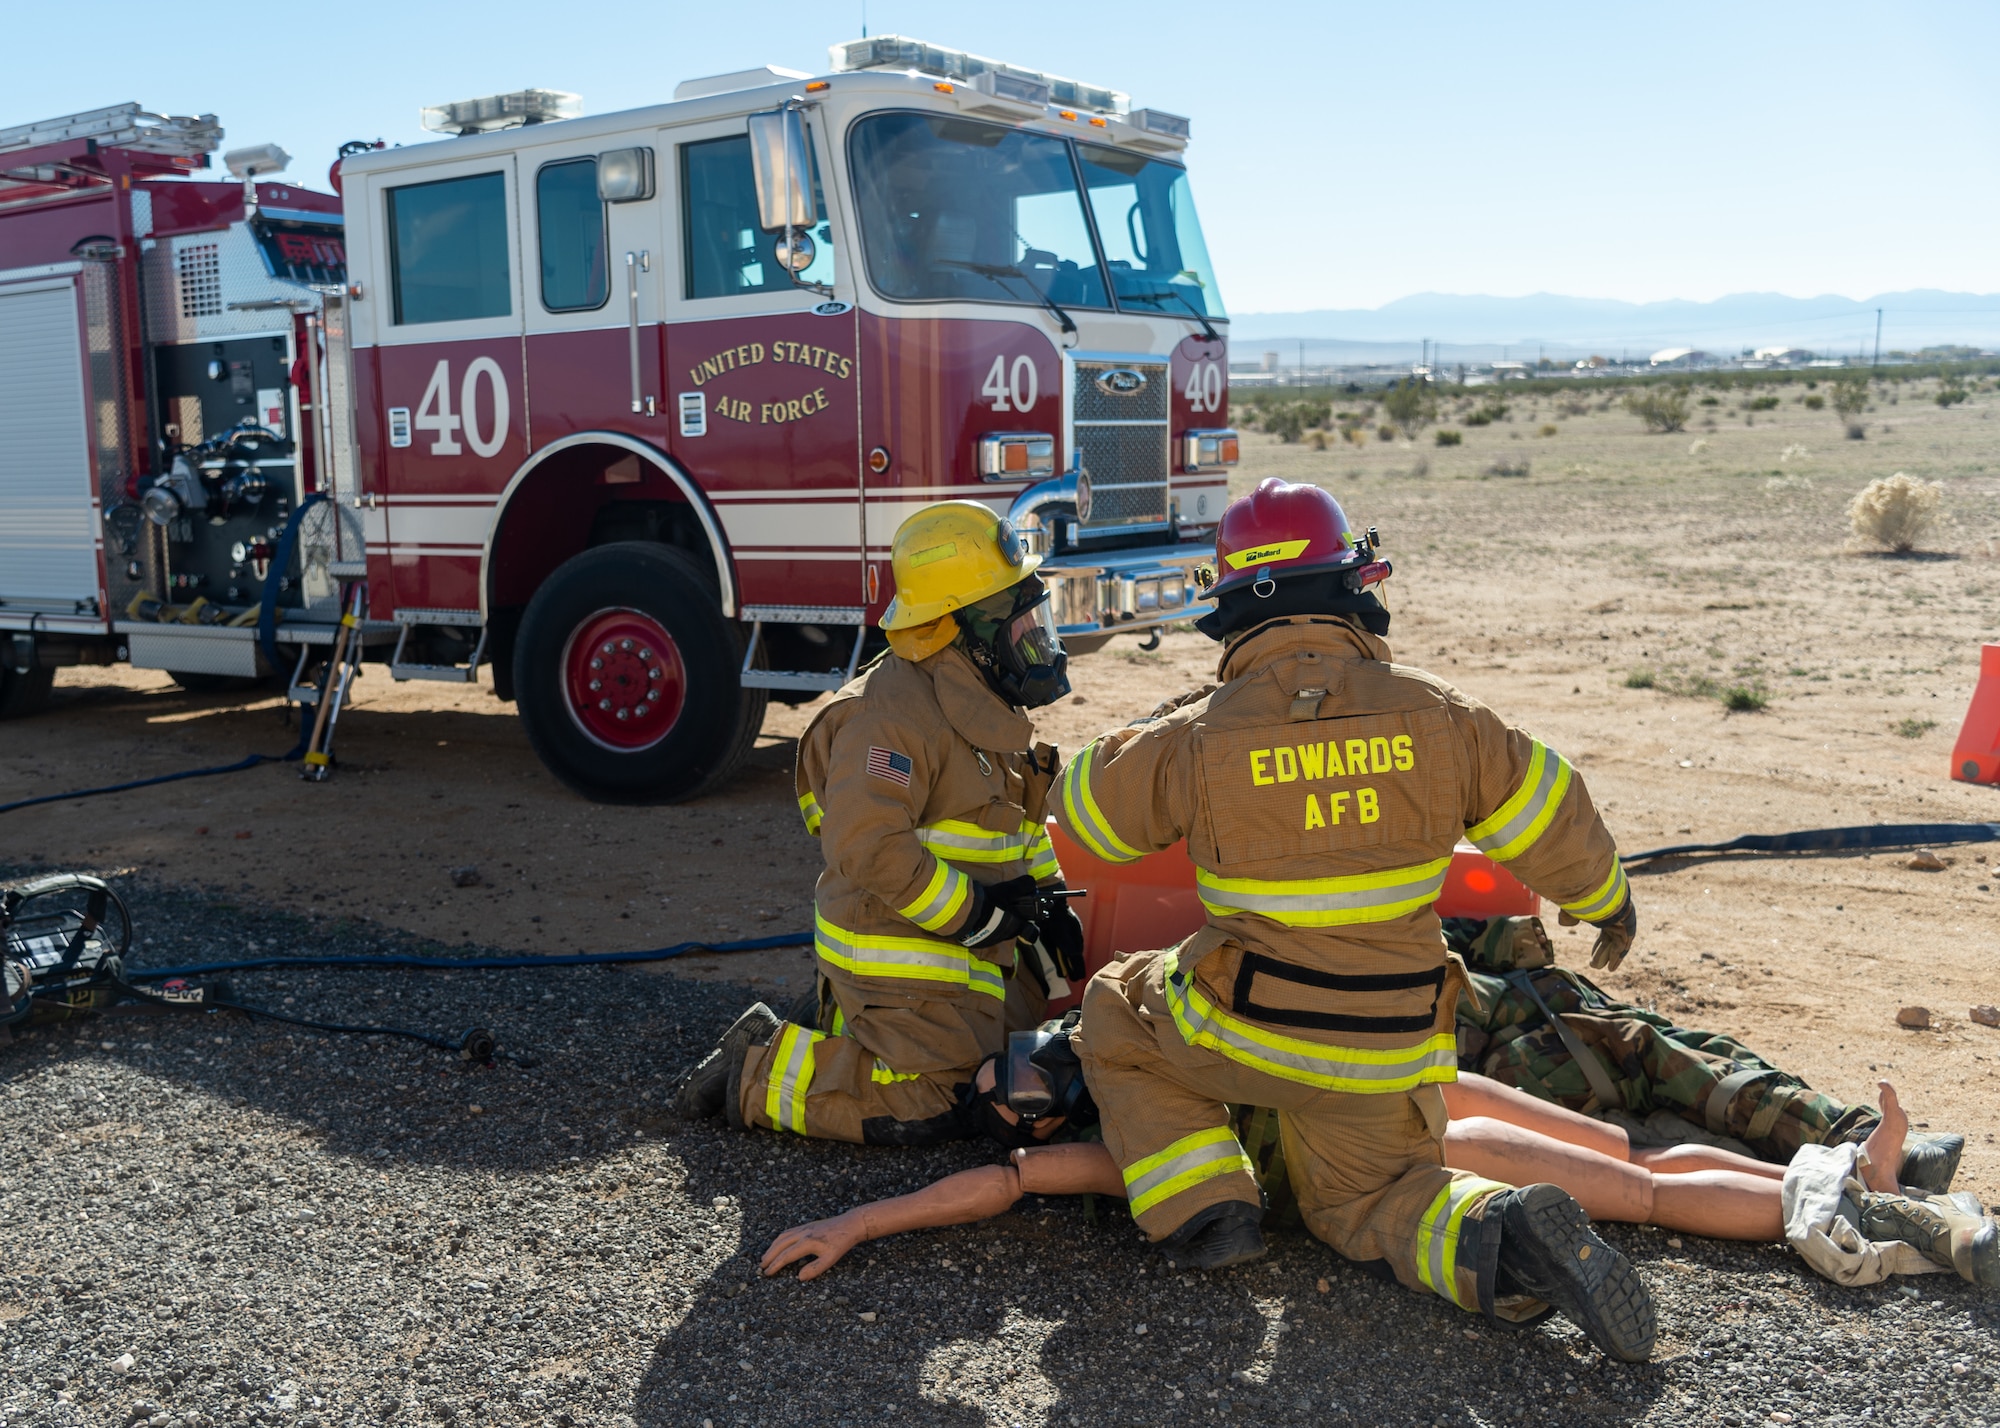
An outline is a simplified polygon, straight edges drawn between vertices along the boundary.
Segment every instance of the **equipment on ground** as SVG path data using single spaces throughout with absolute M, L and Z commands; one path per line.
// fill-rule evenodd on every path
M 1005 517 L 1051 592 L 1047 620 L 1062 635 L 1098 641 L 1187 619 L 1236 456 L 1221 308 L 1183 164 L 1189 123 L 1118 93 L 916 41 L 844 45 L 821 77 L 758 69 L 688 81 L 666 103 L 580 121 L 577 97 L 535 88 L 430 109 L 441 142 L 343 145 L 331 194 L 287 181 L 276 146 L 247 144 L 222 157 L 215 116 L 163 117 L 128 104 L 0 130 L 0 423 L 27 458 L 0 465 L 0 720 L 42 712 L 57 667 L 123 661 L 196 683 L 283 677 L 303 704 L 335 642 L 399 680 L 492 681 L 552 773 L 594 800 L 688 798 L 729 778 L 751 751 L 770 698 L 799 703 L 845 684 L 874 649 L 898 582 L 883 547 L 898 518 L 942 494 L 970 495 L 989 522 Z M 1051 215 L 1025 251 L 986 220 L 995 207 Z M 1122 195 L 1116 234 L 1089 221 L 1105 193 Z M 373 603 L 351 626 L 353 582 L 366 582 Z
M 83 874 L 53 874 L 0 891 L 0 1043 L 10 1027 L 32 1021 L 56 1021 L 105 1012 L 126 1003 L 158 1010 L 229 1011 L 312 1030 L 413 1040 L 454 1054 L 467 1063 L 486 1064 L 497 1058 L 533 1066 L 536 1057 L 500 1051 L 490 1030 L 475 1026 L 455 1037 L 384 1025 L 339 1023 L 299 1016 L 241 1002 L 220 972 L 272 969 L 377 968 L 437 970 L 523 969 L 666 960 L 698 951 L 749 951 L 810 943 L 811 934 L 799 933 L 721 944 L 690 942 L 639 952 L 456 958 L 408 956 L 281 956 L 180 967 L 129 969 L 123 964 L 132 934 L 126 905 L 103 880 Z

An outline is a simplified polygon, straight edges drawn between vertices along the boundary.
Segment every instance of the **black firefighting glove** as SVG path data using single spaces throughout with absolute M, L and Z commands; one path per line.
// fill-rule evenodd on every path
M 1628 892 L 1627 899 L 1617 915 L 1601 923 L 1595 923 L 1598 933 L 1592 948 L 1591 965 L 1593 969 L 1609 971 L 1618 967 L 1632 946 L 1638 930 L 1638 920 L 1635 906 Z M 1580 920 L 1565 912 L 1559 915 L 1559 923 L 1565 926 L 1576 925 Z
M 1085 973 L 1085 942 L 1083 926 L 1069 899 L 1054 895 L 1064 890 L 1064 885 L 1059 879 L 1041 890 L 1038 915 L 1040 943 L 1064 978 L 1071 981 L 1081 981 Z
M 1035 937 L 1039 898 L 1036 883 L 1032 876 L 1025 875 L 994 885 L 972 884 L 972 909 L 955 940 L 966 948 L 981 948 Z

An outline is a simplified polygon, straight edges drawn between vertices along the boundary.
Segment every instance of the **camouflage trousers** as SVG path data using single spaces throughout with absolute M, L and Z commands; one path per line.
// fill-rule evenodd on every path
M 1847 1106 L 1812 1090 L 1802 1079 L 1779 1069 L 1730 1036 L 1677 1027 L 1653 1012 L 1612 1001 L 1585 982 L 1581 988 L 1553 970 L 1536 973 L 1536 986 L 1584 1048 L 1603 1068 L 1624 1105 L 1600 1107 L 1584 1074 L 1559 1036 L 1522 993 L 1510 988 L 1504 996 L 1525 1002 L 1519 1017 L 1500 1014 L 1488 1023 L 1504 1027 L 1466 1068 L 1574 1110 L 1622 1109 L 1642 1119 L 1656 1110 L 1670 1110 L 1713 1133 L 1741 1140 L 1763 1159 L 1786 1164 L 1802 1144 L 1861 1142 L 1879 1121 L 1879 1113 L 1869 1105 Z

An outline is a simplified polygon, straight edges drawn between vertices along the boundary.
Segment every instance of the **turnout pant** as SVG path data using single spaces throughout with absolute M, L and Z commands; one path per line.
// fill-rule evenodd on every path
M 1251 1163 L 1231 1124 L 1230 1104 L 1268 1107 L 1278 1113 L 1285 1161 L 1301 1216 L 1310 1231 L 1350 1261 L 1384 1261 L 1403 1284 L 1439 1294 L 1468 1310 L 1478 1310 L 1478 1257 L 1458 1251 L 1467 1220 L 1477 1222 L 1487 1199 L 1506 1185 L 1443 1167 L 1445 1109 L 1437 1086 L 1367 1094 L 1325 1090 L 1275 1076 L 1184 1040 L 1165 1001 L 1161 952 L 1147 952 L 1113 963 L 1095 975 L 1086 990 L 1077 1048 L 1102 1118 L 1103 1140 L 1123 1171 L 1134 1218 L 1153 1241 L 1163 1240 L 1203 1208 L 1226 1201 L 1261 1203 Z
M 941 1000 L 857 995 L 822 978 L 817 1028 L 788 1024 L 769 1045 L 749 1050 L 740 1080 L 740 1108 L 743 1124 L 856 1143 L 924 1146 L 977 1133 L 960 1114 L 961 1095 L 986 1057 L 1003 1050 L 1007 1032 L 1038 1023 L 1045 1005 L 1036 987 L 1010 973 L 1004 1000 L 977 992 Z

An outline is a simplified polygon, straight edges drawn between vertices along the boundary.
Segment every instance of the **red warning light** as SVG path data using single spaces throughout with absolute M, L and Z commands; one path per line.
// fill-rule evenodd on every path
M 1473 892 L 1483 894 L 1495 891 L 1499 883 L 1491 872 L 1480 868 L 1472 868 L 1465 871 L 1463 881 L 1467 889 Z

